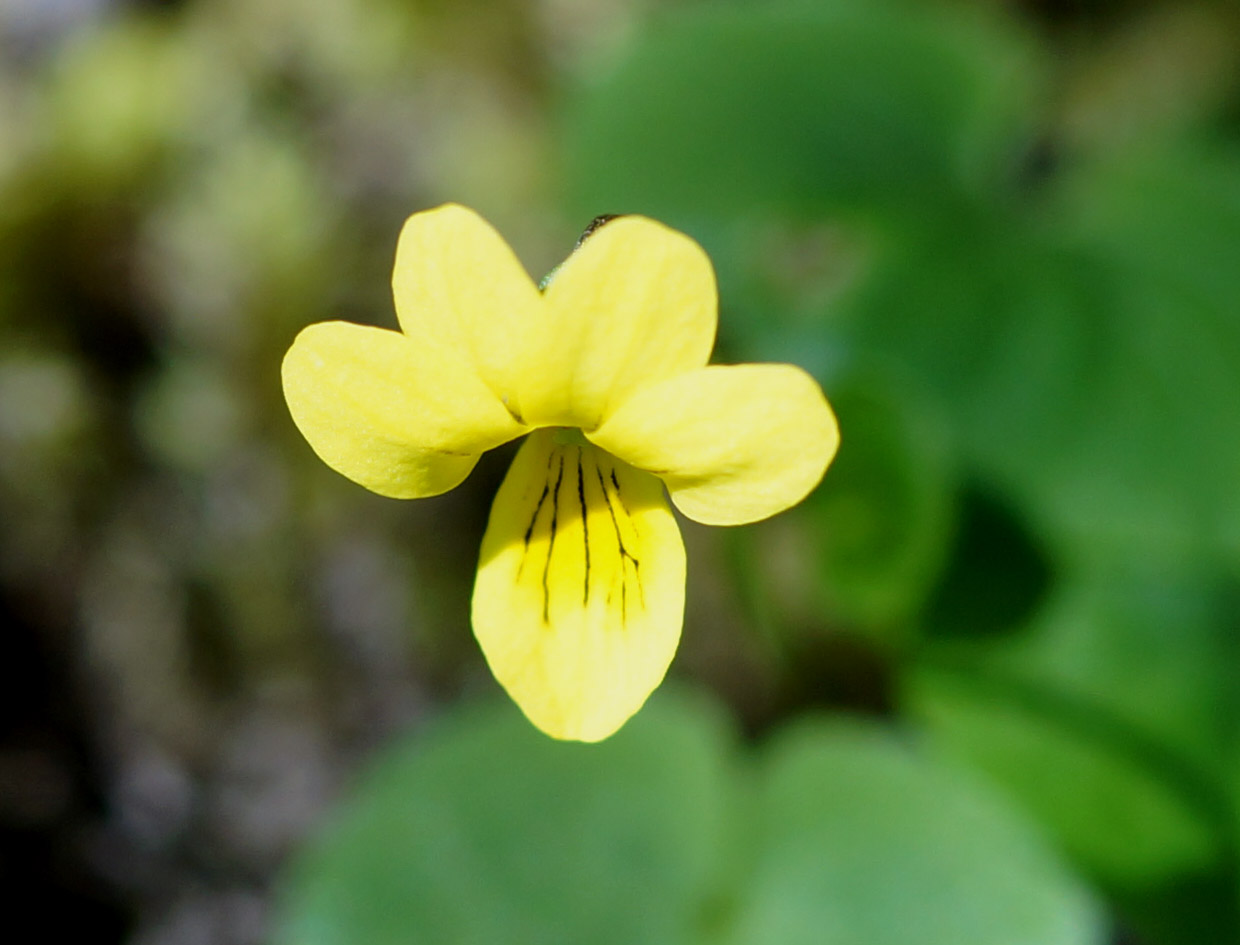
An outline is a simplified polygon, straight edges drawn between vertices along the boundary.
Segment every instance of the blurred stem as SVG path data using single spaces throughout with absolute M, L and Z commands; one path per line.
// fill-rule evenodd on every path
M 787 643 L 787 634 L 775 614 L 777 608 L 772 605 L 769 585 L 753 566 L 753 539 L 742 531 L 733 531 L 725 535 L 725 563 L 732 577 L 731 585 L 734 589 L 743 615 L 755 638 L 760 641 L 771 665 L 775 667 L 777 678 L 785 679 L 792 662 L 792 655 Z

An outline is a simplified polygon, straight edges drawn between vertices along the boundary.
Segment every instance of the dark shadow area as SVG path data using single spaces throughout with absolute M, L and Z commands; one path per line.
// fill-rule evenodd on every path
M 993 494 L 968 485 L 963 492 L 957 537 L 946 569 L 931 598 L 925 618 L 926 631 L 933 637 L 985 637 L 1020 629 L 1037 610 L 1051 589 L 1054 578 L 1050 557 L 1010 504 Z

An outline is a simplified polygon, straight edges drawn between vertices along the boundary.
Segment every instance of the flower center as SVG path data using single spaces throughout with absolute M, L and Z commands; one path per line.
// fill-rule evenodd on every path
M 583 446 L 591 445 L 579 428 L 561 427 L 557 428 L 551 428 L 553 441 L 556 445 L 565 446 L 571 445 L 585 447 Z

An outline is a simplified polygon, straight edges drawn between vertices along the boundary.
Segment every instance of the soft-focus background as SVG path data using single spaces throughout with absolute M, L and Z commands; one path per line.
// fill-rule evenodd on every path
M 172 945 L 459 943 L 688 943 L 742 945 L 1195 945 L 1240 939 L 1240 8 L 1207 0 L 835 0 L 730 4 L 680 0 L 0 0 L 0 895 L 8 934 L 30 920 L 43 940 Z M 723 293 L 718 360 L 793 360 L 816 374 L 840 413 L 844 447 L 820 490 L 796 510 L 747 529 L 685 528 L 691 566 L 685 638 L 667 686 L 620 736 L 594 748 L 550 743 L 498 695 L 468 631 L 468 595 L 489 502 L 512 451 L 487 457 L 463 488 L 435 500 L 401 503 L 371 495 L 323 467 L 292 427 L 280 395 L 278 361 L 300 326 L 331 317 L 394 326 L 387 278 L 404 217 L 450 199 L 475 207 L 506 235 L 536 278 L 559 262 L 594 214 L 643 212 L 691 233 L 712 253 Z

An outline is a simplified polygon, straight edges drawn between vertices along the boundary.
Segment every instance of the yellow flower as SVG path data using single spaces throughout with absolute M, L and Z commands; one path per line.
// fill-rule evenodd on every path
M 448 205 L 410 217 L 398 241 L 393 286 L 400 332 L 334 321 L 312 325 L 299 334 L 282 363 L 285 395 L 294 420 L 317 454 L 336 471 L 379 494 L 403 499 L 438 495 L 463 482 L 482 452 L 528 433 L 495 499 L 483 542 L 472 605 L 473 630 L 495 676 L 533 723 L 554 738 L 595 741 L 608 737 L 636 712 L 665 675 L 682 632 L 686 558 L 677 525 L 663 493 L 690 519 L 717 526 L 753 522 L 791 507 L 817 486 L 839 443 L 836 420 L 820 388 L 807 373 L 789 364 L 707 366 L 717 323 L 716 281 L 706 253 L 688 237 L 641 216 L 617 217 L 584 240 L 541 292 L 496 231 L 469 209 Z

